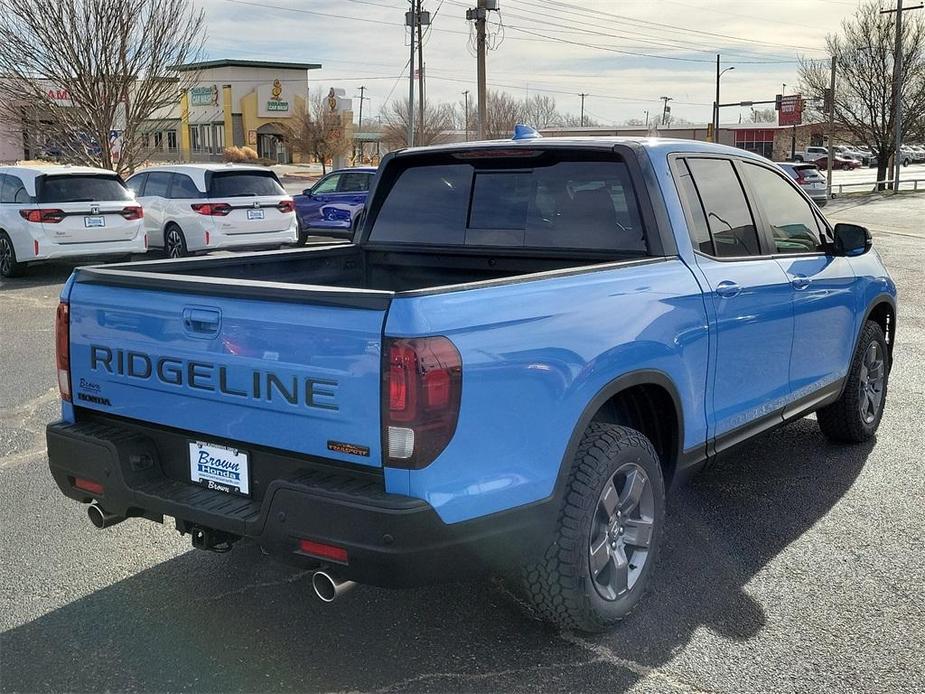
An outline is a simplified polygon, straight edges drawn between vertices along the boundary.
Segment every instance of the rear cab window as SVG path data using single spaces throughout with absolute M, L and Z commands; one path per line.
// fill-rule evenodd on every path
M 412 159 L 402 168 L 400 159 L 392 165 L 389 178 L 380 183 L 387 191 L 370 230 L 369 243 L 600 251 L 618 255 L 646 255 L 648 248 L 637 196 L 626 164 L 613 152 L 537 150 L 523 150 L 496 154 L 478 151 L 441 153 L 424 160 Z
M 273 173 L 269 171 L 248 171 L 224 171 L 212 172 L 210 177 L 207 173 L 208 197 L 213 198 L 245 197 L 254 196 L 281 196 L 286 194 L 284 190 Z
M 102 174 L 78 174 L 56 175 L 44 175 L 38 179 L 36 199 L 38 203 L 58 203 L 81 202 L 110 201 L 126 201 L 132 199 L 132 195 L 118 176 Z

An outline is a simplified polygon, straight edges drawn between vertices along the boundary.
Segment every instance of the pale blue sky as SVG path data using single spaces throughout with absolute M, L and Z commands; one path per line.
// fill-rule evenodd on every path
M 796 60 L 800 54 L 823 58 L 824 37 L 857 7 L 849 0 L 569 0 L 500 0 L 503 39 L 488 58 L 488 83 L 520 96 L 539 92 L 555 97 L 561 110 L 579 112 L 579 92 L 587 92 L 586 112 L 605 124 L 643 117 L 644 110 L 661 112 L 660 96 L 672 96 L 674 113 L 692 121 L 707 122 L 713 98 L 716 52 L 723 54 L 723 67 L 734 65 L 735 70 L 722 76 L 722 102 L 772 98 L 786 82 L 788 94 L 797 83 Z M 342 86 L 352 96 L 364 84 L 371 99 L 363 109 L 374 116 L 391 92 L 393 98 L 407 94 L 407 79 L 397 80 L 408 60 L 407 32 L 402 25 L 406 0 L 203 0 L 208 20 L 208 57 L 321 62 L 323 69 L 312 73 L 312 87 Z M 465 19 L 466 0 L 424 0 L 425 8 L 436 14 L 425 48 L 428 100 L 458 101 L 466 88 L 475 93 L 475 59 L 468 46 L 470 25 Z M 725 110 L 723 121 L 737 121 L 738 109 Z

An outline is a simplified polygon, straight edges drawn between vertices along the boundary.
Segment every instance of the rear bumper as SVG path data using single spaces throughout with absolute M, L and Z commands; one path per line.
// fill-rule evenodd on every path
M 189 530 L 193 525 L 253 540 L 278 559 L 305 567 L 328 563 L 344 578 L 385 587 L 406 587 L 468 578 L 492 570 L 503 570 L 534 557 L 548 541 L 556 515 L 552 499 L 463 523 L 446 525 L 425 501 L 384 492 L 382 478 L 376 473 L 348 471 L 320 461 L 286 459 L 285 453 L 266 451 L 253 454 L 264 465 L 287 471 L 260 491 L 255 479 L 255 499 L 232 496 L 181 480 L 176 470 L 187 467 L 187 461 L 175 459 L 194 435 L 117 420 L 70 424 L 58 421 L 47 426 L 49 468 L 62 493 L 85 504 L 95 500 L 110 513 L 159 521 L 166 515 L 177 519 L 178 528 Z M 300 538 L 346 548 L 348 556 L 347 564 L 329 562 L 298 552 Z M 73 487 L 74 478 L 90 479 L 104 485 L 103 494 L 97 495 Z
M 210 231 L 210 240 L 207 246 L 203 243 L 196 245 L 190 244 L 188 238 L 188 249 L 193 250 L 213 250 L 233 248 L 256 248 L 291 243 L 295 243 L 298 239 L 298 227 L 294 217 L 291 224 L 285 229 L 253 233 L 224 233 L 219 230 Z
M 144 233 L 140 232 L 132 239 L 124 241 L 85 243 L 57 244 L 44 237 L 35 239 L 38 243 L 38 254 L 35 253 L 35 245 L 31 248 L 24 248 L 22 254 L 17 246 L 17 259 L 23 262 L 29 262 L 77 257 L 94 257 L 99 256 L 137 254 L 147 252 Z

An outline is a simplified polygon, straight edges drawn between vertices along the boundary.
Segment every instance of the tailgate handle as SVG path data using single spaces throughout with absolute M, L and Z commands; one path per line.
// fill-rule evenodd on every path
M 197 337 L 213 337 L 217 335 L 219 331 L 221 320 L 221 312 L 216 309 L 211 309 L 187 307 L 183 309 L 183 321 L 184 327 L 187 331 Z

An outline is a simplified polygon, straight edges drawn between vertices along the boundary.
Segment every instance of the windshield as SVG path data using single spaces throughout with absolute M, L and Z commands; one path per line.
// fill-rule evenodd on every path
M 548 157 L 536 162 L 522 158 L 510 159 L 510 168 L 496 160 L 417 166 L 413 165 L 401 172 L 384 199 L 370 234 L 370 242 L 525 248 L 574 249 L 645 253 L 647 248 L 635 193 L 625 164 L 620 161 L 549 161 Z
M 284 195 L 285 191 L 278 182 L 272 172 L 252 171 L 215 172 L 211 177 L 209 185 L 209 196 L 215 198 L 261 196 L 275 196 Z
M 132 195 L 116 175 L 65 175 L 47 176 L 42 179 L 38 187 L 37 202 L 42 203 L 92 202 L 101 201 L 124 201 L 132 199 Z

